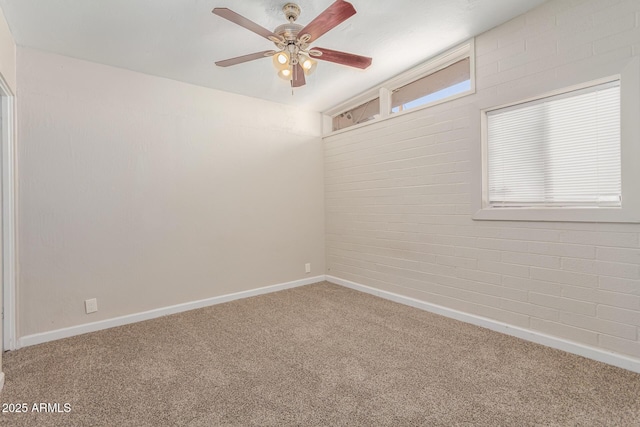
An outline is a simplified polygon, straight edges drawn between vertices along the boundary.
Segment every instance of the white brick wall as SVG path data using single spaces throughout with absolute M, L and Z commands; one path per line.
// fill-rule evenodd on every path
M 618 73 L 640 49 L 640 2 L 636 0 L 553 0 L 476 38 L 477 94 L 325 138 L 325 167 L 327 274 L 348 280 L 640 359 L 640 224 L 472 221 L 471 212 L 473 192 L 474 144 L 479 144 L 478 110 Z

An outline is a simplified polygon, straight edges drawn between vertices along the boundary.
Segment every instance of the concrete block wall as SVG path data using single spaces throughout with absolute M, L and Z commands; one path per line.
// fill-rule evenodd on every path
M 618 73 L 640 52 L 640 2 L 636 0 L 553 0 L 476 38 L 476 94 L 324 138 L 327 274 L 357 283 L 513 325 L 640 360 L 640 224 L 564 222 L 473 221 L 472 199 L 479 196 L 477 182 L 480 110 Z

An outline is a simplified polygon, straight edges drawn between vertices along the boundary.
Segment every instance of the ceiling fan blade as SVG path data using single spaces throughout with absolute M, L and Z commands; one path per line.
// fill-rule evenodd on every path
M 258 52 L 237 57 L 215 62 L 216 65 L 222 67 L 226 67 L 246 62 L 266 57 L 271 53 L 276 53 L 269 49 L 268 51 Z
M 277 36 L 267 29 L 240 15 L 227 8 L 214 8 L 212 12 L 213 13 L 228 20 L 249 30 L 259 35 L 268 39 L 270 35 L 277 38 Z
M 322 48 L 315 48 L 311 49 L 322 52 L 322 56 L 313 56 L 315 59 L 327 61 L 362 69 L 368 68 L 372 62 L 372 58 L 348 53 L 328 49 Z
M 350 17 L 357 13 L 352 4 L 342 0 L 338 0 L 330 6 L 302 29 L 299 33 L 300 35 L 309 34 L 311 37 L 308 42 L 310 43 L 315 40 Z
M 292 87 L 300 87 L 305 85 L 306 83 L 303 69 L 301 65 L 300 64 L 296 64 L 292 69 L 293 73 L 291 84 Z

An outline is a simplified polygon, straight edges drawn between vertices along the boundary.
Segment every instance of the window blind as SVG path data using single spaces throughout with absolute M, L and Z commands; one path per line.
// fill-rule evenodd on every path
M 620 110 L 620 81 L 612 82 L 487 112 L 487 144 L 488 190 L 489 204 L 493 207 L 548 206 L 579 206 L 592 207 L 621 205 Z
M 470 58 L 465 58 L 457 62 L 435 72 L 394 90 L 392 96 L 391 107 L 395 108 L 410 103 L 427 95 L 434 93 L 470 79 Z
M 333 131 L 339 130 L 372 120 L 380 113 L 380 99 L 378 97 L 342 113 L 334 117 L 332 121 L 333 125 Z

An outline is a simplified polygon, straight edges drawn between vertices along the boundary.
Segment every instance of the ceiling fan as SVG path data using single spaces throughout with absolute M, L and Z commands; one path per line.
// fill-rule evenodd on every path
M 266 57 L 271 57 L 280 77 L 291 82 L 291 87 L 299 87 L 305 85 L 305 75 L 309 75 L 316 69 L 316 59 L 327 61 L 363 69 L 371 65 L 372 58 L 323 48 L 309 48 L 310 44 L 327 32 L 354 15 L 356 11 L 352 4 L 343 0 L 337 0 L 307 25 L 303 26 L 295 23 L 301 11 L 298 5 L 291 3 L 284 4 L 283 11 L 288 23 L 279 26 L 272 32 L 227 8 L 215 8 L 212 12 L 269 40 L 275 44 L 278 50 L 269 50 L 241 56 L 216 62 L 217 66 L 226 67 Z

